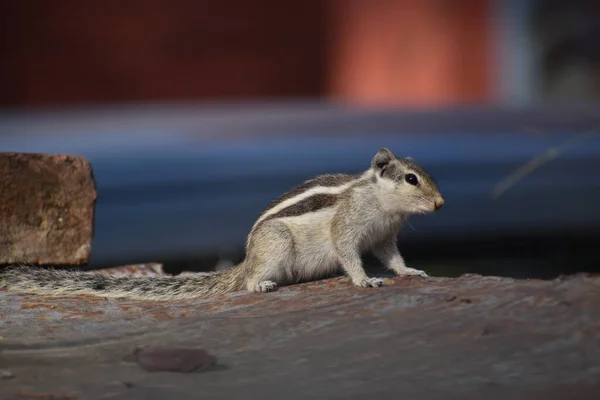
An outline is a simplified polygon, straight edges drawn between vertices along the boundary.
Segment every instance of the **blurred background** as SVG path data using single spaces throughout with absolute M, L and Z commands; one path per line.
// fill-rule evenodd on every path
M 409 265 L 435 275 L 454 276 L 467 272 L 505 276 L 552 278 L 565 273 L 600 271 L 597 255 L 600 215 L 600 138 L 600 2 L 592 0 L 314 0 L 292 1 L 260 0 L 111 0 L 97 1 L 3 0 L 0 4 L 0 151 L 82 154 L 91 161 L 99 188 L 91 268 L 127 263 L 162 261 L 170 272 L 224 268 L 242 259 L 245 237 L 258 215 L 276 196 L 316 174 L 331 172 L 357 173 L 367 168 L 373 155 L 385 145 L 401 156 L 412 156 L 436 177 L 447 204 L 435 215 L 414 217 L 401 235 L 400 247 Z M 377 266 L 367 255 L 367 264 Z

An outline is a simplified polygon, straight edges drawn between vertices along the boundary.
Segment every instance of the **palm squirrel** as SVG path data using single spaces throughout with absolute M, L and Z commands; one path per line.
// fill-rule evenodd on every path
M 274 200 L 256 221 L 247 237 L 245 260 L 228 270 L 171 277 L 115 277 L 91 272 L 45 269 L 22 266 L 13 266 L 0 270 L 0 287 L 18 292 L 51 295 L 82 294 L 137 299 L 170 300 L 209 296 L 246 289 L 251 292 L 271 292 L 279 286 L 325 278 L 343 270 L 355 285 L 361 287 L 377 287 L 383 284 L 383 279 L 367 276 L 362 265 L 361 254 L 370 250 L 388 268 L 400 276 L 413 275 L 428 276 L 424 271 L 407 267 L 397 247 L 397 235 L 407 217 L 413 214 L 424 214 L 437 211 L 445 202 L 433 178 L 410 158 L 398 158 L 389 149 L 381 148 L 373 158 L 369 169 L 359 175 L 333 174 L 323 175 L 307 181 Z

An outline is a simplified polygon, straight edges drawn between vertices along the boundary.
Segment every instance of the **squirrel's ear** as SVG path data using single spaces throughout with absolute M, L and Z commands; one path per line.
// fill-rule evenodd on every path
M 381 148 L 372 160 L 371 167 L 377 170 L 384 170 L 387 166 L 395 157 L 395 156 L 389 149 L 385 148 Z

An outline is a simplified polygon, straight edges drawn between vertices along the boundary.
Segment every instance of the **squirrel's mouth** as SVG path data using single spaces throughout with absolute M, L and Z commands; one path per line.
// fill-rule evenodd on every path
M 426 203 L 428 204 L 423 204 L 418 206 L 415 211 L 416 214 L 429 214 L 435 212 L 440 209 L 438 208 L 435 203 Z
M 443 198 L 439 197 L 433 201 L 429 201 L 418 206 L 418 212 L 421 213 L 426 214 L 436 212 L 441 209 L 444 204 L 444 202 Z
M 415 214 L 427 214 L 431 213 L 435 211 L 435 208 L 432 206 L 420 206 L 415 210 Z

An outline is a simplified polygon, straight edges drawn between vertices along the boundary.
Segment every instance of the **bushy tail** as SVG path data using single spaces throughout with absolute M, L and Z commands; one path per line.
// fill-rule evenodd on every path
M 230 269 L 218 272 L 202 273 L 169 277 L 134 277 L 112 276 L 93 272 L 73 271 L 22 266 L 13 266 L 0 269 L 0 288 L 4 288 L 15 292 L 56 296 L 75 294 L 82 294 L 106 297 L 154 300 L 172 300 L 214 296 L 214 295 L 242 290 L 244 285 L 243 263 Z

